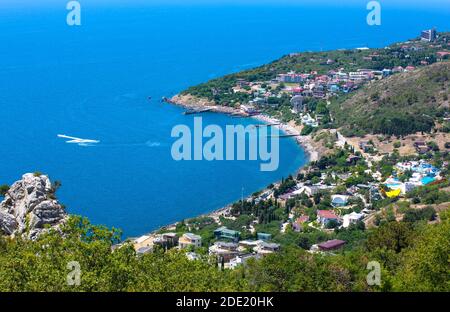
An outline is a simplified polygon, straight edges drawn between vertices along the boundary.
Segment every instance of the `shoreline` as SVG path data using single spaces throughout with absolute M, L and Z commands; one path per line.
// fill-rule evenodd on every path
M 205 100 L 197 99 L 189 95 L 183 96 L 177 94 L 170 99 L 166 99 L 166 103 L 189 109 L 208 109 L 208 112 L 218 113 L 245 118 L 252 118 L 270 124 L 278 124 L 280 125 L 272 126 L 279 129 L 289 135 L 300 135 L 300 130 L 294 125 L 282 122 L 276 118 L 261 114 L 251 115 L 243 112 L 239 109 L 230 107 L 219 106 Z M 315 149 L 311 143 L 311 137 L 309 136 L 297 136 L 294 138 L 297 144 L 303 148 L 308 158 L 308 162 L 317 161 L 321 158 L 319 152 Z
M 176 95 L 169 99 L 165 98 L 163 99 L 166 103 L 182 107 L 188 109 L 208 109 L 208 112 L 218 113 L 245 118 L 252 118 L 265 123 L 278 124 L 280 125 L 273 126 L 289 135 L 300 135 L 300 130 L 296 126 L 282 122 L 276 118 L 261 114 L 253 115 L 247 114 L 236 108 L 220 106 L 214 104 L 203 100 L 195 99 L 190 96 L 183 97 L 179 95 Z M 296 170 L 297 173 L 301 172 L 306 165 L 313 161 L 318 161 L 320 157 L 319 152 L 315 150 L 313 146 L 310 142 L 311 138 L 310 136 L 297 136 L 293 138 L 300 147 L 302 147 L 307 158 L 306 164 Z M 208 217 L 212 218 L 216 221 L 222 216 L 226 216 L 234 202 L 222 207 L 214 210 L 210 212 L 191 217 L 191 218 L 197 218 Z M 180 221 L 175 222 L 161 227 L 159 227 L 146 235 L 153 236 L 162 231 L 169 231 L 174 230 Z M 281 181 L 274 181 L 272 185 L 278 185 Z M 263 192 L 269 190 L 266 186 L 263 190 L 257 190 Z M 246 200 L 252 198 L 252 194 L 243 199 Z M 190 100 L 194 101 L 189 104 Z

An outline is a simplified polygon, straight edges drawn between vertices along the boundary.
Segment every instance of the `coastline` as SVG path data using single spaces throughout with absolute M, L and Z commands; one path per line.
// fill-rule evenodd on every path
M 270 124 L 280 124 L 275 126 L 274 126 L 289 135 L 297 135 L 294 139 L 296 140 L 297 144 L 301 146 L 305 151 L 308 157 L 308 162 L 317 161 L 321 158 L 319 152 L 315 149 L 311 143 L 311 136 L 300 136 L 301 128 L 292 123 L 284 123 L 277 119 L 276 118 L 261 114 L 255 115 L 251 115 L 243 112 L 239 109 L 231 107 L 219 106 L 213 103 L 203 99 L 199 99 L 189 95 L 181 95 L 177 94 L 170 99 L 166 99 L 167 103 L 179 106 L 188 109 L 208 109 L 209 112 L 219 113 L 246 118 L 252 118 Z
M 311 143 L 311 136 L 300 136 L 301 131 L 299 127 L 291 123 L 284 123 L 277 119 L 263 114 L 254 115 L 250 115 L 241 111 L 240 109 L 229 107 L 219 106 L 205 100 L 195 98 L 189 95 L 184 96 L 176 95 L 169 99 L 165 98 L 163 99 L 166 103 L 179 106 L 188 109 L 208 109 L 208 112 L 218 113 L 245 118 L 252 118 L 256 120 L 271 124 L 279 124 L 273 127 L 275 127 L 289 135 L 299 135 L 294 138 L 297 144 L 303 148 L 307 157 L 307 164 L 313 161 L 318 161 L 320 158 L 320 153 L 315 149 Z M 213 210 L 214 211 L 191 217 L 193 218 L 210 217 L 217 221 L 219 220 L 220 216 L 227 216 L 233 203 L 231 203 L 223 207 Z M 163 226 L 162 226 L 147 235 L 152 236 L 162 231 L 171 231 L 175 230 L 176 226 L 180 221 L 179 221 Z M 244 200 L 250 199 L 253 195 L 248 195 Z M 303 167 L 299 167 L 296 172 L 301 172 Z M 277 185 L 281 182 L 277 181 L 272 184 Z M 262 189 L 263 192 L 268 190 L 267 186 L 266 188 Z

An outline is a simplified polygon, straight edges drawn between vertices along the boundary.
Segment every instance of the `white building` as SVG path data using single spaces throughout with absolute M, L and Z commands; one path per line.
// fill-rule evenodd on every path
M 363 219 L 365 215 L 361 213 L 352 212 L 352 213 L 344 215 L 343 218 L 343 225 L 341 225 L 345 228 L 349 227 L 352 224 L 354 224 Z

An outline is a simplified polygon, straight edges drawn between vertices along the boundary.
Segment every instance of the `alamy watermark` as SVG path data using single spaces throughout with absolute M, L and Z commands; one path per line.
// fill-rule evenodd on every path
M 81 5 L 79 1 L 71 1 L 67 3 L 66 8 L 69 12 L 67 15 L 66 21 L 68 26 L 81 26 Z
M 375 261 L 370 261 L 367 265 L 367 270 L 369 270 L 370 271 L 366 277 L 366 281 L 369 286 L 381 286 L 381 266 L 379 262 Z
M 81 283 L 81 267 L 78 261 L 72 261 L 68 263 L 67 264 L 67 269 L 71 271 L 66 276 L 67 285 L 72 286 L 79 286 Z
M 370 12 L 367 16 L 367 24 L 370 26 L 380 26 L 381 24 L 381 5 L 379 1 L 370 1 L 367 5 L 367 10 L 371 11 Z
M 223 128 L 218 125 L 209 125 L 203 127 L 202 117 L 195 117 L 193 131 L 186 125 L 176 125 L 171 132 L 171 138 L 178 138 L 173 144 L 171 150 L 172 158 L 177 161 L 188 160 L 206 160 L 210 161 L 237 160 L 244 160 L 261 161 L 260 168 L 261 171 L 274 171 L 278 169 L 279 163 L 279 130 L 275 126 L 268 131 L 269 126 L 260 125 L 262 126 L 249 125 L 245 127 L 242 125 L 226 125 L 224 134 Z

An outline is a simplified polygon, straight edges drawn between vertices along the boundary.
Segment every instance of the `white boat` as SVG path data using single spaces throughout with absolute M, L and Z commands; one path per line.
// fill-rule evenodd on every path
M 88 146 L 92 144 L 97 144 L 101 142 L 99 140 L 85 139 L 74 137 L 60 134 L 56 135 L 60 138 L 66 139 L 70 139 L 65 143 L 73 144 L 77 144 L 81 146 Z

